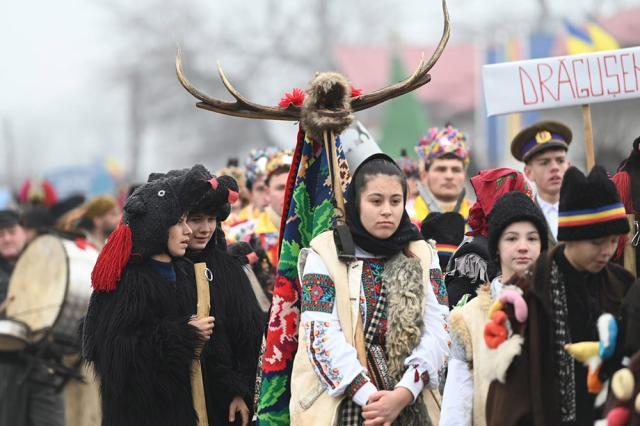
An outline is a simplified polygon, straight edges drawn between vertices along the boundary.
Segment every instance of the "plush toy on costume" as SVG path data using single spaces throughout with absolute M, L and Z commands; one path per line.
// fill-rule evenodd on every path
M 596 394 L 600 393 L 603 387 L 603 383 L 600 375 L 603 362 L 613 357 L 615 353 L 618 331 L 617 323 L 613 315 L 606 313 L 600 316 L 597 323 L 599 337 L 599 341 L 581 342 L 573 343 L 565 345 L 565 350 L 574 358 L 588 367 L 587 385 L 589 393 Z
M 520 279 L 515 277 L 504 285 L 502 290 L 490 308 L 488 314 L 488 321 L 485 325 L 483 336 L 487 349 L 486 364 L 478 366 L 483 376 L 489 381 L 497 380 L 504 383 L 508 369 L 515 356 L 520 355 L 524 341 L 524 326 L 528 317 L 528 308 L 523 296 L 523 290 L 514 284 Z
M 640 334 L 638 330 L 640 326 L 640 281 L 636 281 L 625 297 L 622 307 L 616 350 L 623 358 L 621 364 L 616 357 L 611 358 L 622 367 L 612 375 L 610 382 L 610 388 L 604 410 L 604 418 L 596 422 L 596 426 L 613 426 L 640 425 Z

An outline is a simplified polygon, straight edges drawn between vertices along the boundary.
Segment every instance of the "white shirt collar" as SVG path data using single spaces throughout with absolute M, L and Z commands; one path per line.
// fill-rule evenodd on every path
M 557 212 L 558 212 L 559 206 L 559 202 L 553 203 L 549 203 L 544 200 L 538 195 L 536 195 L 536 198 L 537 202 L 542 210 L 546 212 L 550 211 Z

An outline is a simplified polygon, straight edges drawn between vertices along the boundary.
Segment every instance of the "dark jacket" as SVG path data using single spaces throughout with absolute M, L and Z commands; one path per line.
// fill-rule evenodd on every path
M 182 259 L 174 261 L 177 281 L 172 282 L 163 277 L 148 261 L 138 264 L 129 263 L 125 269 L 115 291 L 104 293 L 93 292 L 84 326 L 83 343 L 83 356 L 93 364 L 99 377 L 102 402 L 102 426 L 195 425 L 197 419 L 192 400 L 190 374 L 198 339 L 197 329 L 187 323 L 196 309 L 194 280 L 193 267 L 183 266 L 191 262 Z
M 455 307 L 464 295 L 469 295 L 468 301 L 476 296 L 476 290 L 480 285 L 489 281 L 493 278 L 491 275 L 491 268 L 487 237 L 480 235 L 476 235 L 470 240 L 463 242 L 453 255 L 449 261 L 445 277 L 445 281 L 448 297 L 448 302 L 451 309 Z M 456 260 L 463 266 L 456 269 Z
M 542 255 L 529 271 L 533 273 L 520 278 L 518 285 L 525 289 L 525 297 L 528 307 L 528 318 L 523 330 L 524 342 L 521 355 L 515 357 L 508 371 L 505 385 L 495 380 L 490 386 L 486 406 L 487 424 L 504 426 L 515 425 L 561 425 L 560 414 L 558 373 L 555 360 L 553 308 L 551 295 L 550 282 L 551 269 L 553 264 L 559 265 L 559 270 L 564 274 L 561 264 L 558 260 L 558 252 L 563 250 L 564 245 L 559 245 L 546 254 Z M 589 278 L 594 280 L 599 302 L 595 310 L 611 313 L 618 318 L 622 301 L 633 282 L 633 276 L 627 271 L 615 264 L 610 263 L 599 273 Z M 576 363 L 575 371 L 576 383 L 586 380 L 586 369 Z M 584 327 L 581 333 L 587 335 L 597 335 L 595 323 Z M 568 306 L 572 305 L 572 300 L 568 300 Z M 577 401 L 579 406 L 584 401 Z M 583 412 L 579 415 L 589 415 Z
M 238 259 L 212 244 L 200 253 L 187 252 L 187 256 L 195 263 L 204 261 L 213 274 L 213 279 L 210 287 L 211 303 L 211 313 L 215 318 L 215 326 L 212 337 L 203 350 L 201 361 L 207 404 L 209 423 L 216 426 L 229 424 L 229 405 L 234 398 L 239 396 L 244 400 L 252 417 L 257 366 L 264 327 L 266 322 L 266 317 L 259 306 L 247 277 Z M 241 417 L 238 412 L 235 422 L 239 424 Z
M 10 279 L 13 268 L 14 267 L 2 257 L 0 255 L 0 302 L 4 301 L 7 296 Z M 4 316 L 4 314 L 0 314 L 0 318 Z

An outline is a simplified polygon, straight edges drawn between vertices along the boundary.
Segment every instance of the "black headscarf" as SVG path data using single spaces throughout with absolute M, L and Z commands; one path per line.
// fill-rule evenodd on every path
M 391 256 L 400 252 L 412 241 L 422 240 L 423 239 L 417 227 L 411 221 L 405 209 L 403 215 L 400 223 L 396 231 L 388 239 L 380 239 L 370 234 L 364 227 L 361 221 L 359 209 L 356 201 L 358 198 L 357 190 L 355 187 L 356 177 L 362 169 L 362 166 L 373 159 L 382 159 L 389 162 L 398 167 L 390 158 L 385 155 L 380 155 L 371 157 L 361 164 L 353 175 L 352 182 L 347 194 L 345 207 L 346 213 L 346 222 L 351 232 L 355 244 L 363 250 L 375 255 Z M 406 206 L 406 186 L 403 186 L 403 202 Z

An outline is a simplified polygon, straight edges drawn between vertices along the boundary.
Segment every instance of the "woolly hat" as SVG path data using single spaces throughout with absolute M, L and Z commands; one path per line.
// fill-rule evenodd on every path
M 277 147 L 268 147 L 264 148 L 252 149 L 249 153 L 245 161 L 246 181 L 247 188 L 251 190 L 255 182 L 266 174 L 267 165 L 270 159 L 275 153 L 279 151 Z
M 237 181 L 231 175 L 225 175 L 217 177 L 209 172 L 205 167 L 198 165 L 196 169 L 189 169 L 171 170 L 165 174 L 159 173 L 150 174 L 149 181 L 169 177 L 183 177 L 190 173 L 197 175 L 197 179 L 201 181 L 208 181 L 210 185 L 204 194 L 201 194 L 200 198 L 195 201 L 189 200 L 184 201 L 191 202 L 190 213 L 207 213 L 216 212 L 216 217 L 219 222 L 226 220 L 231 212 L 231 208 L 230 204 L 234 204 L 239 199 L 239 189 Z
M 396 164 L 398 165 L 408 178 L 419 178 L 419 166 L 417 161 L 408 156 L 406 149 L 402 149 L 400 153 L 400 158 L 396 159 Z
M 447 154 L 451 154 L 458 158 L 464 163 L 465 167 L 469 164 L 470 160 L 469 151 L 466 144 L 467 136 L 458 129 L 449 125 L 441 129 L 434 127 L 429 129 L 427 135 L 423 136 L 418 142 L 415 148 L 416 152 L 420 157 L 424 163 L 429 163 L 435 159 L 440 158 Z
M 633 147 L 629 157 L 624 160 L 620 165 L 617 172 L 612 179 L 618 191 L 627 213 L 632 214 L 636 214 L 640 213 L 640 136 L 633 143 Z
M 578 169 L 574 167 L 569 168 L 564 176 L 561 188 L 559 208 L 558 231 L 557 240 L 562 241 L 587 240 L 614 235 L 622 235 L 629 232 L 629 225 L 625 213 L 625 209 L 621 201 L 614 184 L 608 177 L 606 171 L 601 167 L 595 166 L 587 177 Z
M 489 251 L 492 260 L 497 260 L 498 244 L 501 236 L 505 229 L 513 223 L 523 221 L 531 222 L 535 227 L 539 233 L 541 244 L 541 251 L 547 250 L 548 246 L 548 231 L 546 222 L 543 214 L 530 197 L 519 191 L 512 191 L 504 195 L 496 201 L 488 218 L 489 237 L 488 235 Z
M 212 187 L 208 190 L 200 201 L 193 206 L 190 212 L 203 212 L 205 213 L 216 212 L 216 217 L 219 222 L 226 220 L 231 212 L 231 204 L 234 204 L 238 199 L 239 188 L 237 182 L 233 177 L 226 175 L 217 177 L 209 175 L 212 182 Z
M 54 222 L 60 219 L 67 213 L 79 207 L 85 203 L 85 197 L 80 194 L 74 194 L 59 201 L 50 208 L 51 214 L 53 218 Z
M 267 162 L 265 171 L 267 179 L 269 179 L 276 172 L 288 170 L 291 166 L 293 161 L 293 151 L 289 150 L 281 150 L 273 153 Z
M 451 256 L 461 243 L 464 237 L 465 227 L 465 220 L 459 213 L 453 212 L 439 213 L 441 212 L 431 212 L 423 221 L 421 227 L 421 232 L 425 240 L 435 240 L 442 271 L 445 271 L 448 262 Z
M 50 227 L 54 225 L 54 221 L 50 210 L 42 206 L 32 206 L 24 211 L 21 217 L 21 223 L 24 228 L 40 230 Z
M 12 210 L 0 210 L 0 229 L 9 228 L 19 224 L 20 222 L 20 217 L 18 213 Z
M 131 258 L 145 259 L 167 251 L 168 229 L 177 223 L 183 215 L 199 202 L 207 191 L 214 183 L 206 178 L 208 172 L 202 165 L 196 165 L 187 172 L 177 171 L 171 175 L 151 174 L 147 183 L 140 186 L 127 200 L 123 208 L 122 222 L 111 235 L 99 256 L 92 273 L 92 285 L 95 291 L 109 292 L 114 290 L 124 268 Z
M 110 196 L 97 196 L 93 198 L 85 205 L 83 217 L 89 219 L 93 219 L 104 215 L 110 211 L 117 207 L 117 203 L 114 197 Z
M 511 153 L 518 161 L 525 162 L 529 161 L 533 156 L 544 151 L 552 148 L 568 150 L 568 147 L 572 139 L 572 132 L 568 127 L 560 123 L 551 121 L 546 121 L 537 123 L 522 130 L 515 136 L 511 143 Z

